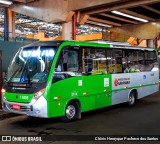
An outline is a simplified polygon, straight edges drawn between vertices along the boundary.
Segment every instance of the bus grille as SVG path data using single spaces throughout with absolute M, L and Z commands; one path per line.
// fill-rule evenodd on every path
M 20 106 L 20 110 L 17 110 L 12 108 L 12 104 L 6 104 L 5 106 L 9 109 L 13 111 L 22 112 L 24 112 L 33 111 L 33 109 L 31 105 L 30 107 L 24 106 Z

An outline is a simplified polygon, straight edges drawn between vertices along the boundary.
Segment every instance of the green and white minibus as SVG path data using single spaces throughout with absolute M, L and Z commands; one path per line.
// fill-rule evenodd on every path
M 142 47 L 130 46 L 130 45 L 117 42 L 109 42 L 105 41 L 93 42 L 63 41 L 49 41 L 45 42 L 38 42 L 25 46 L 19 50 L 13 59 L 9 67 L 4 81 L 4 85 L 2 91 L 2 104 L 3 110 L 10 112 L 29 115 L 29 116 L 49 118 L 54 117 L 60 117 L 64 120 L 69 121 L 73 120 L 77 118 L 81 119 L 81 113 L 92 110 L 117 104 L 126 102 L 130 105 L 134 104 L 136 100 L 144 97 L 158 91 L 159 89 L 159 70 L 157 60 L 157 52 L 155 49 Z

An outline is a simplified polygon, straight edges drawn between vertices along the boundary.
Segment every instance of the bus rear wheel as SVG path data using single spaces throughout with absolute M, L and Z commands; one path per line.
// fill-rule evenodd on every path
M 69 122 L 75 120 L 77 116 L 78 112 L 78 110 L 77 106 L 75 102 L 69 102 L 66 107 L 65 112 L 65 116 L 63 116 L 62 115 L 61 120 L 65 122 Z
M 131 106 L 135 105 L 136 99 L 136 93 L 133 91 L 131 91 L 128 98 L 128 105 Z

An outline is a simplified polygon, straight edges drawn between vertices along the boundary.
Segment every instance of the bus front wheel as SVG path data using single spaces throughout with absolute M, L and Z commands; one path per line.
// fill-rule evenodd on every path
M 63 116 L 62 115 L 61 120 L 65 122 L 69 122 L 75 120 L 77 116 L 78 112 L 78 110 L 77 106 L 75 102 L 69 102 L 66 107 L 65 112 L 65 116 Z
M 133 91 L 131 91 L 128 98 L 128 104 L 129 106 L 133 106 L 135 104 L 136 100 L 136 93 Z

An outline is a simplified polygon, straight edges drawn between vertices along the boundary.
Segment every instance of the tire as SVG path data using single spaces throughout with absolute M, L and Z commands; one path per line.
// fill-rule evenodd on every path
M 128 105 L 131 106 L 135 105 L 136 101 L 136 93 L 133 91 L 131 91 L 128 98 Z
M 65 122 L 69 122 L 75 120 L 77 116 L 78 112 L 78 110 L 77 106 L 75 102 L 69 102 L 66 107 L 65 110 L 65 116 L 63 116 L 62 115 L 61 120 Z

